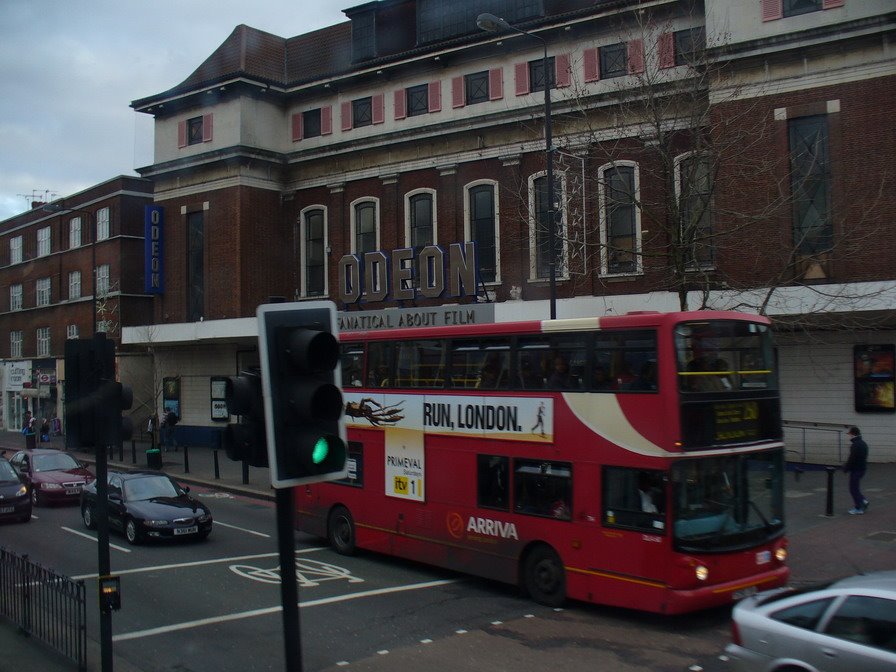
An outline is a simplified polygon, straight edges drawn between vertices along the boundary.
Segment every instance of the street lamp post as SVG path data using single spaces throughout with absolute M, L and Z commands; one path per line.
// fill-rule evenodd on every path
M 92 267 L 91 272 L 92 284 L 91 291 L 92 297 L 91 301 L 92 309 L 92 334 L 97 334 L 97 280 L 96 257 L 96 228 L 92 211 L 73 208 L 68 208 L 60 204 L 51 203 L 42 206 L 42 210 L 59 214 L 68 213 L 86 214 L 88 226 L 91 232 L 91 263 Z
M 550 86 L 552 79 L 549 75 L 549 64 L 546 40 L 539 35 L 514 27 L 505 20 L 489 13 L 482 13 L 477 18 L 477 26 L 482 30 L 488 32 L 498 32 L 502 30 L 509 30 L 535 39 L 541 42 L 543 47 L 544 115 L 544 122 L 547 192 L 548 236 L 548 253 L 550 300 L 550 319 L 556 319 L 556 303 L 557 299 L 556 282 L 556 234 L 555 189 L 553 175 L 553 157 L 551 103 Z

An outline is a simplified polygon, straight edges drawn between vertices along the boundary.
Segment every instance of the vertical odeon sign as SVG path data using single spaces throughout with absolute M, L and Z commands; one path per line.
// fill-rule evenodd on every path
M 164 226 L 163 207 L 156 205 L 146 205 L 144 213 L 144 263 L 145 267 L 144 280 L 144 292 L 148 294 L 162 294 L 164 290 L 163 257 L 163 238 Z

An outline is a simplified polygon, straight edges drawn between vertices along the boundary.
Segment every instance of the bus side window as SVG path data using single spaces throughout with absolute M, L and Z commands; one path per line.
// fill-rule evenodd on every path
M 509 481 L 508 477 L 509 465 L 509 460 L 505 457 L 486 455 L 477 455 L 477 503 L 479 507 L 503 510 L 509 510 Z
M 666 486 L 662 471 L 616 467 L 605 467 L 603 474 L 603 520 L 606 525 L 640 530 L 658 534 L 665 533 L 665 510 Z
M 566 520 L 571 520 L 572 490 L 571 464 L 563 462 L 551 462 L 516 459 L 515 463 L 514 480 L 514 508 L 515 512 Z
M 373 342 L 368 345 L 368 359 L 367 363 L 368 387 L 388 387 L 392 386 L 391 343 L 387 342 Z

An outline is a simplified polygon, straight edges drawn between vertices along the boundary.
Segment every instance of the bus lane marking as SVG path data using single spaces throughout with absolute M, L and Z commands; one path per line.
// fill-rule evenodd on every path
M 98 539 L 89 534 L 67 527 L 61 525 L 61 529 L 70 533 L 90 540 L 98 543 Z M 123 547 L 110 543 L 109 547 L 118 551 L 128 553 L 132 553 L 131 549 Z
M 321 582 L 345 579 L 350 583 L 362 583 L 364 579 L 354 576 L 348 569 L 325 562 L 300 558 L 295 558 L 296 574 L 300 587 L 314 587 L 319 586 Z M 280 583 L 280 569 L 279 565 L 269 569 L 247 565 L 231 565 L 229 569 L 235 573 L 246 578 L 264 583 L 276 585 Z
M 261 616 L 275 614 L 282 611 L 282 606 L 278 605 L 274 607 L 264 608 L 190 621 L 121 634 L 113 636 L 113 642 L 119 642 L 165 634 L 190 629 Z M 414 584 L 378 589 L 302 602 L 298 605 L 303 609 L 359 599 L 443 586 L 461 582 L 463 579 L 446 579 Z

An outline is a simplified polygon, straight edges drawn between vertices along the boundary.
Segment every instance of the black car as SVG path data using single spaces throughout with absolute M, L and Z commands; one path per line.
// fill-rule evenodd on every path
M 9 461 L 4 458 L 0 458 L 0 520 L 14 520 L 25 523 L 30 522 L 32 515 L 32 502 L 26 479 L 18 474 Z
M 108 504 L 110 528 L 122 531 L 130 544 L 138 544 L 147 539 L 206 538 L 211 532 L 213 521 L 211 513 L 205 505 L 188 495 L 189 488 L 183 488 L 169 476 L 155 471 L 139 471 L 135 472 L 108 472 Z M 84 524 L 89 530 L 96 527 L 97 515 L 96 508 L 97 500 L 96 481 L 83 488 L 81 499 L 81 513 Z

